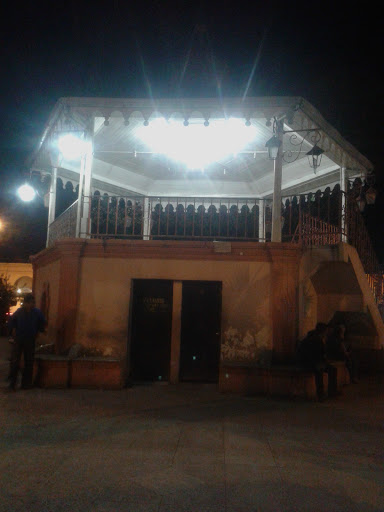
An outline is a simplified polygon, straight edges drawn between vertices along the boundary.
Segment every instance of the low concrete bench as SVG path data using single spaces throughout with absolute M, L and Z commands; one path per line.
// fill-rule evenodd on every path
M 101 358 L 84 358 L 72 359 L 55 355 L 42 355 L 36 358 L 37 371 L 36 382 L 39 387 L 48 388 L 65 388 L 69 387 L 78 388 L 111 389 L 120 389 L 124 386 L 123 373 L 122 361 L 107 357 Z
M 63 357 L 56 355 L 39 355 L 36 360 L 38 366 L 36 383 L 39 387 L 46 388 L 65 388 L 69 386 L 69 360 L 67 357 Z
M 269 394 L 273 396 L 281 396 L 298 397 L 313 400 L 317 399 L 315 376 L 313 372 L 307 370 L 295 365 L 280 365 L 278 366 L 272 366 L 270 369 Z M 324 385 L 324 389 L 327 389 L 328 383 L 328 375 L 324 374 L 323 379 Z
M 107 357 L 100 358 L 96 357 L 90 357 L 84 358 L 73 359 L 70 364 L 70 386 L 74 388 L 103 389 L 120 389 L 124 386 L 123 373 L 123 366 L 121 361 L 113 358 Z
M 224 362 L 221 366 L 219 377 L 219 388 L 221 392 L 230 392 L 248 395 L 257 394 L 276 396 L 280 396 L 297 397 L 315 400 L 317 396 L 316 391 L 316 385 L 314 373 L 295 365 L 273 365 L 268 368 L 262 368 L 251 363 Z M 333 363 L 337 370 L 337 375 L 338 389 L 349 382 L 349 376 L 344 362 L 337 361 Z M 328 383 L 328 375 L 324 373 L 323 378 L 325 391 L 327 389 Z

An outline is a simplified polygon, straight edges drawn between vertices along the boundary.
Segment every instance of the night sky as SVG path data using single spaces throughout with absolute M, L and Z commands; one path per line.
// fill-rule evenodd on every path
M 85 2 L 78 0 L 39 2 L 4 1 L 1 14 L 0 49 L 1 89 L 0 158 L 0 217 L 7 226 L 0 235 L 0 259 L 24 259 L 44 247 L 47 212 L 40 199 L 24 206 L 14 194 L 26 170 L 26 159 L 36 145 L 51 110 L 61 96 L 157 97 L 192 96 L 257 96 L 282 95 L 303 96 L 363 154 L 374 163 L 379 189 L 383 189 L 384 176 L 381 163 L 384 131 L 381 116 L 383 108 L 381 87 L 383 37 L 382 19 L 372 4 L 333 2 L 291 2 L 195 1 L 129 1 L 117 0 Z M 384 242 L 380 239 L 384 218 L 384 193 L 380 193 L 376 206 L 366 208 L 365 216 L 381 260 L 384 261 Z

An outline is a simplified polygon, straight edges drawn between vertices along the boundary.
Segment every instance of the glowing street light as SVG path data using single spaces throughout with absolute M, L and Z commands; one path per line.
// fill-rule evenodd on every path
M 21 200 L 25 202 L 29 202 L 33 200 L 35 198 L 36 194 L 36 193 L 35 189 L 31 186 L 29 184 L 25 183 L 26 184 L 21 185 L 18 190 L 18 194 Z
M 266 142 L 265 146 L 267 147 L 268 151 L 268 155 L 270 160 L 276 160 L 277 158 L 279 149 L 282 143 L 282 141 L 275 135 L 274 135 Z
M 60 137 L 57 143 L 58 148 L 63 157 L 67 160 L 76 160 L 80 158 L 86 151 L 86 142 L 82 139 L 78 137 L 71 133 L 69 133 Z
M 75 160 L 86 154 L 88 146 L 87 142 L 71 133 L 67 133 L 59 138 L 57 142 L 57 148 L 59 149 L 61 156 L 68 160 Z M 28 183 L 25 183 L 18 188 L 17 193 L 20 198 L 23 202 L 29 202 L 33 201 L 39 192 L 32 186 Z M 1 222 L 0 224 L 0 230 L 1 228 Z
M 317 168 L 320 166 L 322 158 L 322 154 L 324 153 L 324 150 L 319 147 L 316 143 L 311 150 L 306 153 L 309 163 L 310 167 L 314 169 L 314 173 L 316 174 Z
M 245 124 L 243 120 L 238 118 L 222 119 L 214 119 L 210 121 L 200 122 L 173 120 L 168 121 L 162 118 L 158 118 L 145 125 L 138 127 L 135 132 L 135 136 L 149 148 L 152 152 L 165 155 L 171 159 L 182 163 L 190 170 L 207 168 L 212 163 L 221 161 L 231 156 L 242 152 L 259 134 L 257 128 L 249 124 Z

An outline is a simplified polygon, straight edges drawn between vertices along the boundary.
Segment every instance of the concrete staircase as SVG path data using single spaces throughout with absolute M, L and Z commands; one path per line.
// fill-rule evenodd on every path
M 300 312 L 301 316 L 299 321 L 301 338 L 319 322 L 342 324 L 346 326 L 348 340 L 359 363 L 361 372 L 371 372 L 384 371 L 384 323 L 369 281 L 370 276 L 366 274 L 358 253 L 354 247 L 345 243 L 341 243 L 336 246 L 314 247 L 304 253 L 302 267 L 302 300 Z M 306 309 L 307 302 L 311 306 Z

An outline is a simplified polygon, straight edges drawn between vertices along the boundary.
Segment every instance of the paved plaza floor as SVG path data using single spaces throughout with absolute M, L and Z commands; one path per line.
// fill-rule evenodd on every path
M 140 512 L 197 511 L 201 512 L 312 511 L 384 511 L 384 378 L 365 378 L 358 384 L 345 388 L 342 397 L 322 403 L 283 400 L 261 397 L 241 397 L 220 394 L 214 385 L 142 385 L 120 391 L 74 390 L 34 390 L 6 393 L 6 340 L 0 340 L 0 375 L 2 379 L 0 394 L 0 511 L 24 512 L 50 511 Z

